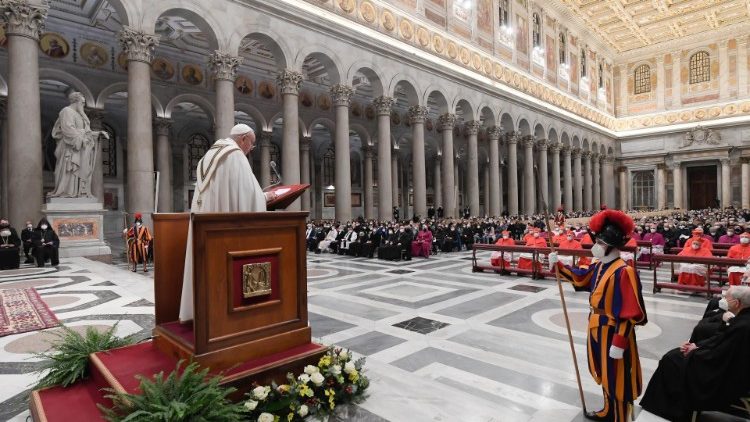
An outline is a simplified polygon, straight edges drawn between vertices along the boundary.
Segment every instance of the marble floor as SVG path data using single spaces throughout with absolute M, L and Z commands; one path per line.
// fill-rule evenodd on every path
M 368 375 L 372 382 L 368 399 L 361 405 L 345 409 L 338 420 L 373 421 L 581 421 L 583 417 L 557 288 L 553 280 L 540 280 L 489 273 L 472 273 L 469 251 L 397 263 L 324 254 L 308 255 L 309 317 L 315 339 L 320 342 L 345 347 L 367 358 Z M 153 273 L 131 273 L 119 262 L 110 265 L 81 258 L 65 259 L 58 268 L 39 271 L 31 267 L 11 273 L 0 272 L 0 288 L 35 286 L 61 321 L 73 327 L 108 326 L 119 320 L 118 333 L 147 337 L 153 324 Z M 706 299 L 682 294 L 651 294 L 651 272 L 642 272 L 649 324 L 637 329 L 645 381 L 649 380 L 661 355 L 687 338 L 705 308 Z M 0 337 L 0 420 L 26 420 L 26 396 L 40 362 L 30 352 L 44 350 L 50 333 L 39 332 Z M 566 286 L 566 294 L 588 409 L 597 409 L 601 404 L 601 391 L 588 374 L 585 361 L 586 293 L 575 293 Z M 636 408 L 636 421 L 643 422 L 662 420 Z

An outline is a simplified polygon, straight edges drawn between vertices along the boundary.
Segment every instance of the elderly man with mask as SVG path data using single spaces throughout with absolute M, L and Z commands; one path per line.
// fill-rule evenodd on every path
M 731 286 L 719 305 L 736 316 L 726 321 L 724 326 L 714 336 L 696 343 L 686 342 L 663 356 L 649 383 L 640 405 L 647 411 L 672 421 L 689 421 L 693 411 L 726 410 L 750 391 L 750 358 L 750 286 Z
M 263 192 L 251 168 L 247 155 L 254 149 L 256 142 L 255 132 L 248 125 L 238 124 L 231 129 L 229 138 L 217 140 L 197 164 L 195 192 L 190 212 L 197 213 L 215 212 L 219 213 L 242 212 L 266 212 L 266 202 L 275 199 L 276 195 L 270 192 Z M 188 233 L 183 282 L 183 287 L 179 317 L 180 321 L 188 321 L 193 319 L 193 259 L 192 222 Z
M 21 241 L 15 229 L 11 227 L 7 219 L 0 219 L 0 270 L 13 269 L 19 268 L 20 264 L 20 251 Z

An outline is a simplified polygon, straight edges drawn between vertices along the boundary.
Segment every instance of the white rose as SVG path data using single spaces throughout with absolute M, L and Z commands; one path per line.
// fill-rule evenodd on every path
M 259 416 L 258 421 L 259 422 L 274 422 L 275 419 L 273 415 L 269 413 L 263 413 Z
M 271 388 L 260 386 L 253 389 L 253 397 L 258 400 L 260 401 L 265 400 Z
M 310 376 L 311 381 L 317 386 L 321 386 L 325 380 L 324 376 L 318 372 L 317 372 Z
M 330 370 L 333 375 L 340 375 L 342 369 L 340 365 L 333 365 Z
M 300 416 L 304 418 L 309 412 L 308 406 L 303 404 L 304 405 L 301 405 L 297 412 L 299 415 Z
M 356 368 L 354 362 L 350 362 L 352 361 L 348 362 L 347 362 L 344 367 L 344 372 L 348 374 L 352 373 L 352 372 L 356 371 Z
M 319 373 L 319 369 L 317 366 L 309 365 L 308 365 L 304 367 L 304 372 L 309 375 L 312 375 L 316 373 Z
M 303 384 L 307 384 L 310 380 L 310 376 L 306 374 L 302 374 L 298 377 L 298 381 L 302 382 Z
M 251 411 L 256 409 L 258 402 L 254 400 L 249 400 L 245 402 L 244 407 Z
M 342 350 L 339 354 L 339 358 L 343 360 L 347 360 L 349 357 L 348 352 L 346 350 Z

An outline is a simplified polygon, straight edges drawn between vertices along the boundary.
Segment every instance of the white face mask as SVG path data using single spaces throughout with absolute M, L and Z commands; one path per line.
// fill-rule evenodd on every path
M 539 233 L 535 233 L 534 232 L 533 237 L 537 238 L 535 237 L 539 237 Z
M 572 236 L 567 236 L 567 240 L 570 241 L 572 241 L 574 237 Z
M 591 251 L 593 256 L 598 259 L 602 259 L 606 254 L 606 248 L 598 243 L 595 243 L 591 249 Z
M 651 228 L 653 229 L 650 229 L 651 233 L 655 233 L 657 230 L 655 228 Z
M 749 244 L 750 242 L 750 238 L 741 238 L 740 241 L 741 244 Z
M 11 231 L 6 229 L 7 230 L 4 230 L 0 231 L 0 236 L 2 236 L 7 237 L 11 235 Z
M 725 311 L 729 310 L 728 309 L 728 302 L 725 297 L 719 300 L 718 306 L 719 308 Z
M 46 230 L 48 227 L 48 225 L 44 224 L 43 224 L 40 226 L 42 230 Z
M 27 227 L 27 229 L 33 229 L 33 225 L 29 224 L 25 227 Z
M 699 244 L 693 244 L 692 247 L 692 249 L 697 250 L 701 248 L 701 245 Z
M 141 222 L 137 222 L 136 225 L 138 227 L 139 227 L 143 224 Z
M 503 237 L 502 235 L 503 239 L 507 239 L 510 237 L 507 235 L 503 235 Z

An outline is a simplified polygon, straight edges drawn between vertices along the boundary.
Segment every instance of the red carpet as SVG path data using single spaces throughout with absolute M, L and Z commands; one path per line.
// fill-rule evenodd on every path
M 107 405 L 94 380 L 85 380 L 67 388 L 55 387 L 35 392 L 30 399 L 32 412 L 36 414 L 35 420 L 50 422 L 83 421 L 89 422 L 104 421 L 96 404 Z
M 59 321 L 34 288 L 25 288 L 23 289 L 10 289 L 0 290 L 0 336 L 3 336 L 44 329 L 59 325 Z

